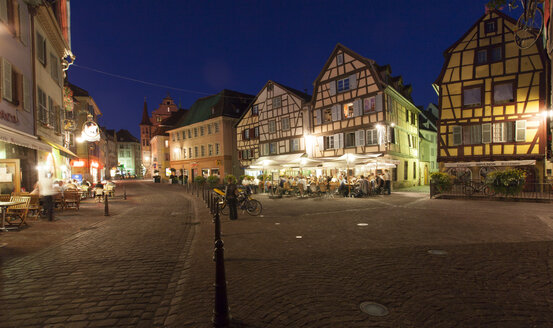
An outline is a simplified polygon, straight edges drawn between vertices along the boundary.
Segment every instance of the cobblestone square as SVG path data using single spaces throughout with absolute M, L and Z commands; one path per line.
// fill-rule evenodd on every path
M 553 220 L 549 204 L 428 199 L 425 193 L 400 193 L 364 199 L 270 199 L 264 195 L 255 195 L 263 204 L 262 218 L 240 213 L 237 222 L 221 217 L 230 310 L 234 327 L 549 327 L 553 324 L 551 287 Z M 0 234 L 0 241 L 8 245 L 1 248 L 0 327 L 211 327 L 214 294 L 213 223 L 203 202 L 185 192 L 182 186 L 134 182 L 127 184 L 129 200 L 110 203 L 111 216 L 103 217 L 103 208 L 95 204 L 85 204 L 79 213 L 63 213 L 55 223 L 38 222 L 21 231 Z M 369 316 L 358 308 L 363 301 L 377 302 L 387 307 L 389 315 L 381 317 Z

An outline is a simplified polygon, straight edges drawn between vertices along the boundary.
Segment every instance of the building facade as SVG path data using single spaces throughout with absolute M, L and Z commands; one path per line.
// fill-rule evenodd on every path
M 127 130 L 121 129 L 116 133 L 117 139 L 117 146 L 118 170 L 117 174 L 123 177 L 135 176 L 139 177 L 141 173 L 141 146 L 140 141 Z
M 178 124 L 176 129 L 169 130 L 170 166 L 176 170 L 177 174 L 186 176 L 190 182 L 196 177 L 201 175 L 206 177 L 212 175 L 223 177 L 228 174 L 239 175 L 241 172 L 237 154 L 235 125 L 238 119 L 248 107 L 254 97 L 249 95 L 229 90 L 224 90 L 217 94 L 202 98 L 196 101 Z
M 437 158 L 437 129 L 436 125 L 438 110 L 437 106 L 431 103 L 425 110 L 421 110 L 421 113 L 419 117 L 419 134 L 420 140 L 419 152 L 420 158 L 420 185 L 429 185 L 430 181 L 430 174 L 434 172 L 438 171 Z
M 154 171 L 152 154 L 151 143 L 152 138 L 159 134 L 165 133 L 168 128 L 172 128 L 173 126 L 167 127 L 166 123 L 173 115 L 179 111 L 179 109 L 171 97 L 168 94 L 161 102 L 156 110 L 152 112 L 151 118 L 148 113 L 148 105 L 145 98 L 144 101 L 144 107 L 142 111 L 142 120 L 140 123 L 140 144 L 142 148 L 142 161 L 144 176 L 152 177 Z
M 309 127 L 304 124 L 303 107 L 311 101 L 311 96 L 305 93 L 272 81 L 268 81 L 255 98 L 251 105 L 238 122 L 236 127 L 237 133 L 237 139 L 238 157 L 242 168 L 246 168 L 262 156 L 271 156 L 287 154 L 306 153 L 306 145 L 304 136 L 309 133 Z M 251 170 L 250 174 L 257 175 L 255 170 Z
M 34 96 L 35 100 L 36 135 L 52 147 L 52 151 L 38 151 L 38 164 L 41 169 L 53 172 L 56 178 L 65 179 L 70 178 L 71 170 L 69 164 L 69 160 L 74 157 L 73 153 L 63 146 L 65 142 L 65 137 L 63 125 L 64 115 L 63 107 L 64 103 L 64 71 L 69 65 L 66 59 L 71 53 L 68 25 L 69 10 L 67 1 L 61 0 L 54 3 L 44 2 L 32 8 L 31 33 L 34 50 Z
M 379 173 L 384 169 L 389 168 L 392 174 L 392 185 L 395 187 L 417 185 L 419 180 L 419 138 L 418 119 L 420 111 L 411 101 L 411 87 L 403 84 L 402 78 L 391 76 L 391 66 L 379 66 L 372 60 L 363 57 L 338 43 L 314 83 L 314 88 L 311 113 L 313 144 L 311 156 L 316 159 L 351 158 L 351 163 L 345 163 L 341 169 L 347 169 L 347 175 L 358 175 L 371 172 Z M 356 158 L 374 156 L 375 160 L 371 165 L 356 165 Z M 339 170 L 326 170 L 328 175 L 337 175 Z
M 438 123 L 438 161 L 441 170 L 463 178 L 476 180 L 484 178 L 488 172 L 514 166 L 527 172 L 527 184 L 544 181 L 547 144 L 546 112 L 547 108 L 546 93 L 546 59 L 543 47 L 539 41 L 528 49 L 522 50 L 515 44 L 513 32 L 516 27 L 516 20 L 494 9 L 484 15 L 456 42 L 444 52 L 445 62 L 435 85 L 439 98 L 440 117 Z

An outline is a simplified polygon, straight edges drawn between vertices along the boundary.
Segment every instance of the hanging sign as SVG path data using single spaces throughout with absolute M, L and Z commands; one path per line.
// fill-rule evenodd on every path
M 93 121 L 88 121 L 83 124 L 82 133 L 81 135 L 83 139 L 89 142 L 93 142 L 101 140 L 100 139 L 100 135 L 99 126 Z

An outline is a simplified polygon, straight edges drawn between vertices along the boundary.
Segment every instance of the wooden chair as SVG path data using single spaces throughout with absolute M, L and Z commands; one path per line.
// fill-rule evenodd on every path
M 58 208 L 62 211 L 64 210 L 64 206 L 63 195 L 62 193 L 58 193 L 54 195 L 53 196 L 53 202 L 54 208 Z
M 37 194 L 32 194 L 30 195 L 29 212 L 32 213 L 30 214 L 34 216 L 35 220 L 38 220 L 38 218 L 40 215 L 42 209 L 40 205 L 40 196 Z
M 80 205 L 80 195 L 78 191 L 74 190 L 65 190 L 63 194 L 63 208 L 75 208 L 78 212 Z
M 6 220 L 8 225 L 15 225 L 19 227 L 24 224 L 27 225 L 26 220 L 29 209 L 29 205 L 31 198 L 30 196 L 13 196 L 10 198 L 10 202 L 24 202 L 19 205 L 8 206 L 6 214 Z
M 9 194 L 0 194 L 0 201 L 2 202 L 6 202 L 10 201 L 11 195 Z

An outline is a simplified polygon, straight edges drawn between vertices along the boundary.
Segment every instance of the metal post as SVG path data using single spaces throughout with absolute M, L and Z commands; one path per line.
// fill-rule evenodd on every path
M 104 206 L 105 204 L 104 212 L 104 216 L 109 216 L 109 211 L 108 198 L 109 198 L 107 193 L 104 193 Z
M 220 229 L 220 220 L 218 211 L 215 211 L 216 233 L 216 237 L 214 255 L 214 259 L 216 263 L 215 288 L 215 300 L 212 323 L 214 327 L 228 327 L 230 322 L 230 317 L 227 294 L 226 281 L 224 262 L 224 244 L 220 237 L 220 230 L 217 233 L 217 226 Z
M 125 184 L 124 186 L 124 192 L 123 197 L 125 201 L 127 199 L 126 186 Z

